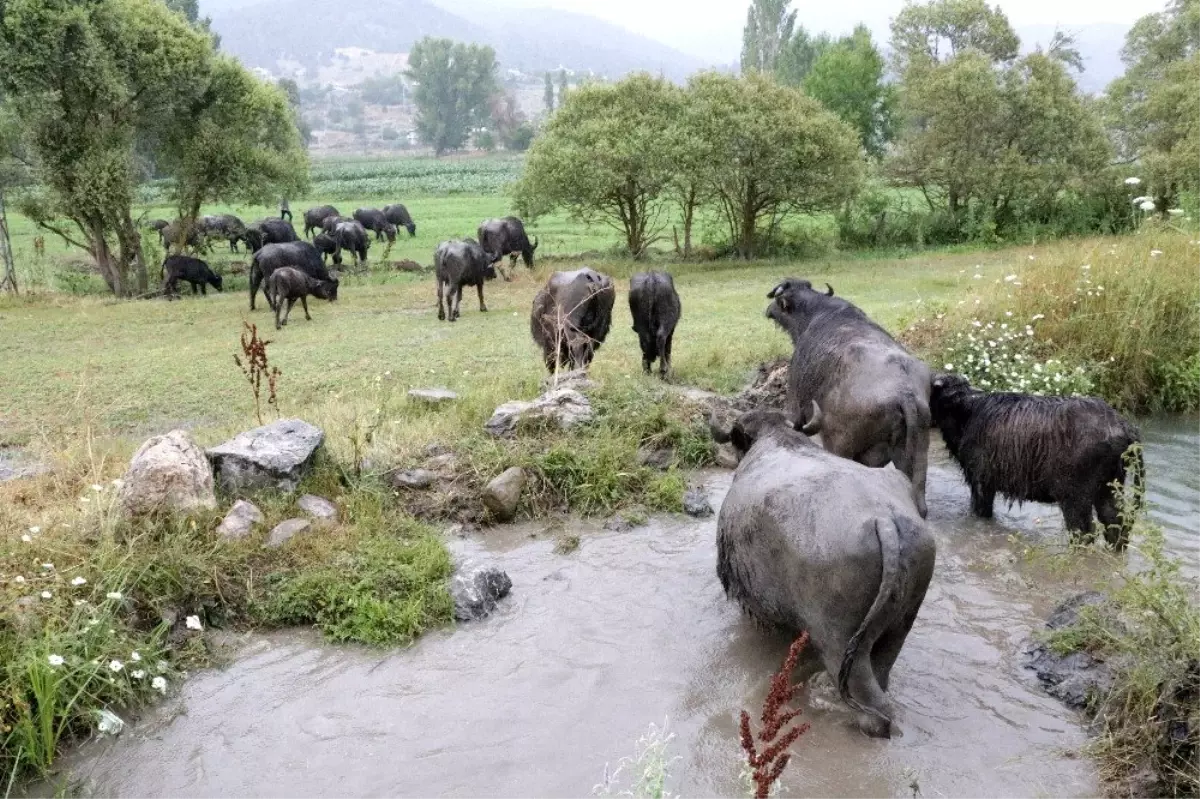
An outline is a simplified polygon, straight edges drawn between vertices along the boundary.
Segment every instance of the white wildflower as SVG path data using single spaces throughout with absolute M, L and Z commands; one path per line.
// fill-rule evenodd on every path
M 950 363 L 948 363 L 944 365 L 944 369 L 947 371 L 953 371 L 954 369 L 954 365 Z
M 155 676 L 152 681 L 151 684 L 153 688 L 161 693 L 165 694 L 167 687 L 167 680 L 161 676 Z
M 81 586 L 87 583 L 87 579 L 81 576 L 77 576 L 70 581 L 73 586 Z
M 1006 311 L 1005 314 L 1006 317 L 1012 317 L 1013 315 L 1014 314 L 1010 311 Z
M 1132 186 L 1138 186 L 1141 182 L 1140 178 L 1135 176 L 1131 176 L 1124 180 L 1125 185 Z
M 1153 257 L 1158 257 L 1162 255 L 1164 253 L 1160 250 L 1155 249 L 1150 251 L 1150 256 Z
M 21 541 L 25 543 L 32 543 L 32 537 L 28 534 L 23 534 L 21 537 Z
M 1132 205 L 1139 205 L 1144 202 L 1150 199 L 1152 199 L 1147 196 L 1139 196 L 1132 199 Z
M 1017 274 L 1009 274 L 1004 279 L 1005 282 L 1014 282 L 1017 278 Z
M 45 590 L 41 592 L 41 599 L 48 600 L 52 598 L 52 594 L 49 590 Z
M 136 651 L 131 652 L 131 660 L 135 662 L 141 661 L 141 655 Z
M 73 601 L 73 606 L 78 607 L 88 604 L 86 600 L 81 599 L 77 599 Z
M 117 591 L 111 591 L 106 594 L 106 598 L 112 600 L 119 600 L 123 599 L 122 593 Z
M 120 672 L 124 668 L 124 664 L 118 660 L 114 659 L 109 662 L 108 666 L 110 670 L 114 672 Z
M 42 564 L 43 569 L 49 571 L 54 569 L 54 564 L 47 562 Z
M 131 677 L 134 679 L 140 680 L 144 678 L 147 673 L 143 670 L 139 669 L 131 672 Z
M 14 582 L 19 583 L 17 584 L 22 584 L 26 581 L 25 580 L 24 576 L 20 575 L 18 575 L 14 578 Z
M 1183 209 L 1177 208 L 1171 208 L 1173 209 L 1168 209 L 1167 213 L 1172 216 L 1179 216 L 1183 214 Z
M 116 478 L 111 481 L 111 485 L 116 489 L 121 489 L 124 485 L 124 480 L 120 478 Z
M 92 491 L 97 492 L 95 493 L 100 493 L 104 491 L 104 486 L 100 484 L 92 484 L 91 487 Z
M 115 714 L 106 709 L 100 709 L 95 711 L 97 718 L 97 729 L 102 734 L 118 735 L 123 730 L 125 722 Z
M 191 615 L 186 617 L 185 622 L 186 629 L 197 630 L 203 630 L 203 627 L 199 618 L 197 615 Z
M 1045 318 L 1045 314 L 1035 314 L 1031 319 L 1031 321 L 1037 321 Z
M 1035 256 L 1031 254 L 1031 255 L 1028 256 L 1028 260 L 1032 261 L 1036 260 Z
M 1140 209 L 1145 212 L 1152 212 L 1156 210 L 1156 203 L 1152 200 L 1148 199 L 1139 204 Z
M 66 660 L 60 655 L 54 654 L 50 654 L 47 659 L 50 666 L 55 667 L 62 666 Z
M 36 535 L 41 532 L 41 526 L 32 526 L 28 528 L 29 533 Z

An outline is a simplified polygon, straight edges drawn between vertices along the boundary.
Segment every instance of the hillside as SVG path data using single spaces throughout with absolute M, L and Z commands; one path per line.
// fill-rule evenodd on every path
M 201 4 L 202 12 L 211 16 L 214 29 L 221 35 L 222 47 L 249 65 L 274 71 L 302 67 L 309 76 L 331 61 L 335 48 L 363 48 L 383 53 L 405 53 L 420 38 L 430 35 L 492 45 L 503 68 L 535 73 L 564 66 L 575 71 L 615 76 L 642 69 L 680 79 L 703 66 L 703 62 L 660 43 L 589 16 L 548 9 L 515 9 L 491 10 L 485 5 L 457 7 L 456 13 L 424 0 L 271 0 L 236 5 L 226 0 L 212 0 Z

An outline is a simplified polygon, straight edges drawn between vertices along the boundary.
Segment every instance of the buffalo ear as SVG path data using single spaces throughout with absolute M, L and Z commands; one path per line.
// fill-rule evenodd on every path
M 784 283 L 782 282 L 778 284 L 768 292 L 767 297 L 769 299 L 775 299 L 782 291 L 784 287 Z
M 748 434 L 740 423 L 735 423 L 731 429 L 729 439 L 732 443 L 735 449 L 744 454 L 750 450 L 754 443 L 753 438 Z

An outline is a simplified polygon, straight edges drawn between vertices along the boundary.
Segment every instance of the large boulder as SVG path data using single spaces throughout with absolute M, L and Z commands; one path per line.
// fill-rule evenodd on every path
M 449 590 L 454 602 L 454 614 L 457 621 L 476 621 L 484 619 L 492 613 L 500 600 L 510 592 L 512 584 L 511 580 L 503 570 L 495 567 L 478 567 L 464 566 L 459 568 L 450 581 Z
M 594 412 L 588 399 L 574 389 L 554 389 L 531 401 L 511 401 L 496 408 L 493 415 L 485 424 L 485 429 L 494 436 L 505 437 L 515 435 L 519 425 L 527 421 L 539 421 L 552 424 L 563 430 L 593 419 Z
M 278 421 L 240 434 L 234 438 L 208 450 L 207 454 L 222 489 L 230 493 L 275 489 L 288 492 L 294 491 L 311 466 L 324 439 L 323 430 L 296 418 Z
M 524 471 L 519 467 L 513 467 L 508 469 L 489 483 L 485 489 L 482 498 L 484 505 L 495 518 L 502 522 L 510 521 L 515 515 L 526 479 Z
M 142 444 L 133 457 L 123 480 L 118 498 L 118 506 L 125 515 L 133 516 L 163 511 L 186 511 L 215 508 L 217 504 L 214 492 L 213 474 L 203 451 L 185 430 L 174 430 L 164 435 L 153 437 Z

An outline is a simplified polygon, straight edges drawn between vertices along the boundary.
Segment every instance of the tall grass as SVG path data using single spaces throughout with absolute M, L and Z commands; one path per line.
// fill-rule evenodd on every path
M 961 334 L 969 335 L 990 324 L 998 336 L 1001 324 L 1008 330 L 1030 328 L 1028 368 L 1039 359 L 1053 358 L 1064 375 L 1081 366 L 1092 390 L 1119 407 L 1131 411 L 1194 411 L 1200 408 L 1200 244 L 1189 234 L 1167 227 L 1149 225 L 1138 234 L 1118 239 L 1088 240 L 1054 245 L 1003 266 L 977 270 L 971 275 L 974 291 L 939 317 L 927 318 L 908 331 L 908 337 L 940 366 L 947 362 L 961 369 Z M 1020 388 L 1020 378 L 1031 376 L 1019 371 L 1007 387 Z M 1079 380 L 1069 380 L 1067 386 L 1079 386 Z

